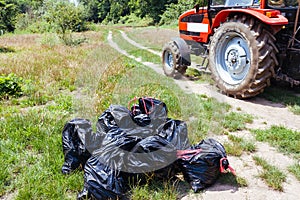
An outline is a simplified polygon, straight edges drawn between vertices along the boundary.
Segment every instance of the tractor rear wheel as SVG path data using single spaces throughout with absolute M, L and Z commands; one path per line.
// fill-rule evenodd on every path
M 242 99 L 245 98 L 253 97 L 263 92 L 266 87 L 270 85 L 270 79 L 275 75 L 274 68 L 278 63 L 276 56 L 278 51 L 275 45 L 275 38 L 267 29 L 263 24 L 253 18 L 244 16 L 235 16 L 218 28 L 212 38 L 209 50 L 209 63 L 212 76 L 220 90 L 221 90 L 229 96 Z
M 174 41 L 169 41 L 171 42 L 166 43 L 163 48 L 162 59 L 163 69 L 166 76 L 173 77 L 182 75 L 186 72 L 187 66 L 183 65 L 180 65 L 181 55 L 178 47 Z

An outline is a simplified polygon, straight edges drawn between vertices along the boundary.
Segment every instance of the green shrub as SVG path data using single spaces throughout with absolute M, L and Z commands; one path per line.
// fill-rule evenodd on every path
M 22 89 L 22 85 L 23 79 L 16 76 L 15 74 L 11 73 L 12 74 L 4 75 L 0 75 L 0 99 L 7 99 L 11 96 L 14 97 L 18 97 L 22 95 L 23 93 Z
M 15 19 L 17 11 L 17 6 L 13 2 L 5 0 L 0 0 L 0 31 L 7 32 L 7 31 L 10 32 L 14 31 L 15 27 Z
M 9 47 L 1 47 L 0 45 L 0 53 L 8 53 L 15 52 L 15 50 L 13 48 Z
M 177 4 L 174 3 L 168 4 L 166 10 L 161 16 L 159 24 L 161 25 L 166 24 L 172 24 L 175 22 L 177 22 L 178 18 L 183 12 L 193 8 L 193 4 L 194 6 L 196 2 L 195 0 L 179 0 Z
M 186 11 L 192 9 L 193 9 L 194 5 L 198 3 L 200 7 L 204 7 L 208 5 L 207 2 L 207 0 L 178 0 L 178 3 L 172 3 L 168 5 L 167 4 L 166 10 L 161 16 L 160 14 L 160 19 L 159 24 L 162 25 L 173 25 L 171 24 L 177 23 L 178 17 Z
M 71 46 L 79 44 L 83 41 L 80 40 L 80 41 L 72 38 L 72 32 L 79 32 L 87 30 L 87 25 L 86 18 L 85 7 L 81 5 L 77 6 L 71 3 L 63 1 L 48 1 L 46 6 L 48 10 L 47 14 L 44 16 L 46 21 L 53 26 L 56 31 L 65 44 Z
M 132 13 L 131 14 L 120 18 L 119 23 L 128 25 L 141 26 L 149 26 L 154 24 L 154 23 L 153 19 L 147 16 L 146 16 L 142 18 L 137 16 L 136 14 Z
M 27 29 L 27 28 L 30 24 L 31 23 L 30 20 L 31 22 L 29 15 L 26 13 L 21 13 L 23 14 L 18 14 L 16 17 L 16 25 L 15 25 L 17 30 L 19 31 L 23 31 Z
M 27 27 L 27 30 L 31 33 L 45 33 L 54 32 L 53 27 L 47 22 L 43 20 L 39 20 L 31 24 Z
M 84 11 L 85 7 L 81 5 L 80 5 L 76 7 L 74 4 L 62 1 L 48 1 L 49 5 L 47 5 L 48 9 L 48 13 L 44 16 L 46 20 L 54 26 L 56 27 L 58 33 L 64 34 L 65 32 L 70 31 L 75 32 L 79 32 L 87 30 L 86 24 L 87 26 L 87 24 L 85 20 L 86 16 Z

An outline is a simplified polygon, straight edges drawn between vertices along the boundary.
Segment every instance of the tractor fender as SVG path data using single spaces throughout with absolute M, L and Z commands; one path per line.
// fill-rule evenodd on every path
M 188 45 L 185 41 L 184 39 L 177 37 L 175 37 L 170 39 L 173 39 L 171 40 L 175 42 L 177 46 L 181 56 L 180 60 L 178 64 L 180 65 L 184 65 L 189 66 L 191 65 L 191 62 L 190 49 Z
M 226 9 L 228 10 L 223 10 L 218 13 L 215 18 L 213 23 L 212 28 L 216 28 L 220 26 L 221 23 L 225 22 L 228 16 L 233 13 L 238 14 L 245 14 L 250 15 L 266 24 L 270 25 L 271 27 L 275 27 L 282 26 L 288 24 L 288 19 L 286 18 L 278 12 L 278 14 L 274 17 L 271 18 L 263 14 L 269 11 L 272 12 L 276 11 L 277 10 L 265 9 L 261 9 L 257 10 L 253 9 Z

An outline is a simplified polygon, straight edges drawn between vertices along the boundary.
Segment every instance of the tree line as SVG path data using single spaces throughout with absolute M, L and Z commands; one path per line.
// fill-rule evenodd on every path
M 88 29 L 88 25 L 92 23 L 114 24 L 119 23 L 125 24 L 129 23 L 146 26 L 151 25 L 157 25 L 168 24 L 176 22 L 179 15 L 184 11 L 193 8 L 193 6 L 198 0 L 117 0 L 77 0 L 75 4 L 68 0 L 0 0 L 0 34 L 4 32 L 24 31 L 36 33 L 50 32 L 58 30 L 63 33 L 68 30 L 75 31 L 82 31 Z

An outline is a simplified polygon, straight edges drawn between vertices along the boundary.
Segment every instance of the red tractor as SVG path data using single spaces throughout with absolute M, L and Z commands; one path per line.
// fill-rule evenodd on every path
M 209 67 L 212 77 L 220 90 L 229 96 L 240 99 L 253 97 L 263 92 L 266 87 L 270 85 L 271 79 L 285 81 L 291 84 L 291 86 L 300 85 L 300 35 L 299 18 L 300 8 L 298 0 L 207 0 L 206 6 L 199 6 L 199 3 L 191 10 L 185 12 L 179 18 L 179 26 L 180 38 L 174 38 L 164 46 L 162 57 L 164 73 L 168 76 L 173 76 L 185 73 L 187 67 L 191 65 L 191 53 L 208 59 Z

